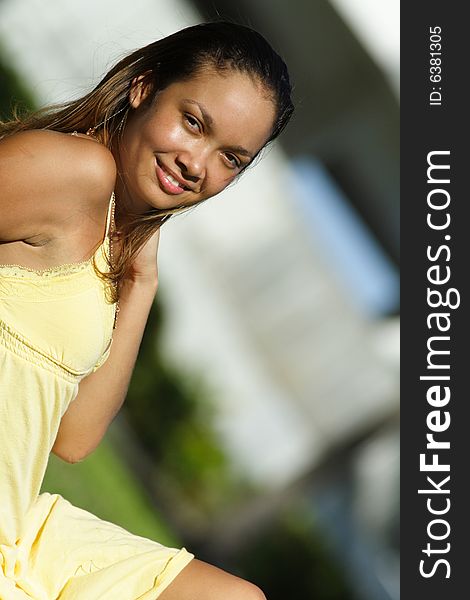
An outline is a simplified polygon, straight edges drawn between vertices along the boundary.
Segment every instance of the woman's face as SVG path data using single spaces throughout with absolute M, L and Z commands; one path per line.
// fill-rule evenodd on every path
M 134 111 L 130 113 L 123 135 L 122 143 L 117 158 L 119 175 L 116 192 L 130 210 L 141 213 L 153 208 L 166 209 L 193 205 L 222 191 L 252 159 L 264 145 L 270 135 L 275 115 L 274 105 L 263 86 L 247 75 L 236 71 L 222 73 L 210 68 L 188 80 L 173 83 L 158 94 L 150 106 L 144 102 L 146 95 L 144 86 L 135 83 L 129 96 Z

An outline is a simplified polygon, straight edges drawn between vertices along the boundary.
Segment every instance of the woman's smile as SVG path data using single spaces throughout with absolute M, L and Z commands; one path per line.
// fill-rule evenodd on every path
M 173 195 L 179 195 L 190 189 L 180 179 L 176 179 L 174 175 L 155 158 L 155 165 L 157 177 L 162 189 L 167 193 Z

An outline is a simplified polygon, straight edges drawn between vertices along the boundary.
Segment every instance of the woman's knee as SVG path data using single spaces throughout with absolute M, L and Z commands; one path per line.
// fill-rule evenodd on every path
M 253 583 L 235 576 L 229 576 L 230 578 L 226 583 L 224 598 L 224 600 L 267 600 L 265 595 L 259 587 Z
M 267 600 L 266 596 L 260 588 L 256 585 L 247 581 L 242 580 L 244 585 L 244 589 L 240 591 L 240 600 Z
M 182 571 L 161 595 L 158 600 L 263 600 L 267 600 L 265 595 L 259 587 L 252 583 L 214 566 L 194 558 Z

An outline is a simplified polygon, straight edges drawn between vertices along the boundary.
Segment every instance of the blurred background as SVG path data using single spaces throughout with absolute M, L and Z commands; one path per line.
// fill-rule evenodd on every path
M 286 131 L 258 164 L 224 193 L 163 226 L 160 248 L 160 287 L 147 326 L 126 403 L 99 449 L 83 462 L 72 466 L 52 457 L 43 490 L 61 493 L 74 503 L 140 534 L 170 545 L 183 545 L 201 558 L 259 584 L 270 600 L 290 598 L 325 600 L 394 600 L 399 598 L 399 384 L 399 5 L 398 0 L 257 0 L 194 0 L 135 0 L 131 2 L 81 0 L 0 0 L 0 116 L 5 120 L 17 102 L 30 108 L 77 97 L 91 88 L 113 63 L 127 52 L 188 25 L 221 17 L 253 27 L 263 33 L 288 63 L 295 88 L 296 115 Z

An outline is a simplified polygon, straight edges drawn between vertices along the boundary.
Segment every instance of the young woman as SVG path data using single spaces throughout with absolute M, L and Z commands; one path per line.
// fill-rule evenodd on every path
M 0 600 L 74 600 L 252 600 L 265 597 L 259 587 L 196 559 L 185 549 L 176 549 L 133 535 L 72 505 L 57 494 L 39 493 L 50 450 L 68 462 L 80 461 L 96 448 L 125 398 L 145 324 L 157 289 L 157 253 L 160 225 L 172 215 L 217 194 L 233 181 L 284 128 L 293 111 L 287 66 L 258 33 L 241 26 L 222 22 L 192 26 L 130 54 L 115 66 L 89 94 L 76 101 L 0 125 Z

